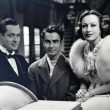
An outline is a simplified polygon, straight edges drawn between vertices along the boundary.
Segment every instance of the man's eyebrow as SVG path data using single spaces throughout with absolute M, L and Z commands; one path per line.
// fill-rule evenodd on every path
M 13 33 L 8 33 L 8 35 L 12 34 L 10 35 L 16 35 Z
M 45 41 L 49 41 L 51 40 L 45 39 Z
M 8 35 L 20 35 L 20 33 L 14 34 L 16 33 L 8 33 Z
M 51 39 L 54 40 L 60 40 L 58 39 Z M 49 39 L 44 39 L 47 40 L 51 40 Z
M 58 41 L 58 39 L 53 39 L 53 41 Z

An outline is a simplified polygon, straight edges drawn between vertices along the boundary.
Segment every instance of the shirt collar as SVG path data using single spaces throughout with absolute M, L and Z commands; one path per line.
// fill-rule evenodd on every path
M 8 55 L 11 53 L 8 52 L 6 48 L 0 45 L 0 50 Z M 11 54 L 12 56 L 13 54 L 14 56 L 15 52 L 14 50 Z
M 53 64 L 52 66 L 50 59 L 46 53 L 46 58 L 50 68 L 53 68 Z
M 46 58 L 50 68 L 54 68 L 55 65 L 53 66 L 50 59 L 48 55 L 46 53 Z M 62 54 L 60 51 L 60 56 Z M 57 62 L 57 61 L 56 60 L 56 62 Z M 55 64 L 56 64 L 56 63 L 55 62 Z

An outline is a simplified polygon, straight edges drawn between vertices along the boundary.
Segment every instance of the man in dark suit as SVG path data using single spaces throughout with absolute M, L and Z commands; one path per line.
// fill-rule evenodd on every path
M 76 77 L 72 71 L 70 67 L 68 59 L 61 53 L 61 48 L 63 36 L 64 32 L 62 28 L 58 26 L 54 25 L 48 27 L 43 30 L 42 35 L 43 45 L 46 51 L 46 52 L 45 56 L 41 59 L 37 61 L 36 61 L 30 65 L 29 70 L 30 86 L 30 90 L 34 92 L 38 98 L 38 99 L 43 100 L 75 100 L 75 94 L 78 89 L 78 81 Z
M 24 86 L 27 86 L 28 82 L 28 64 L 23 56 L 16 54 L 15 53 L 15 49 L 16 51 L 18 47 L 20 42 L 20 34 L 21 30 L 19 24 L 14 20 L 10 18 L 5 18 L 7 19 L 2 20 L 0 24 L 0 36 L 1 40 L 0 51 L 0 81 L 9 81 L 14 82 L 20 84 Z

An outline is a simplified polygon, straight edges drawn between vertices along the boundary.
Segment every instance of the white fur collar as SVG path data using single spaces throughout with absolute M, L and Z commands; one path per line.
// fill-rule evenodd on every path
M 74 72 L 75 73 L 80 77 L 84 77 L 85 69 L 84 71 L 85 67 L 85 63 L 83 57 L 83 50 L 85 46 L 87 43 L 87 42 L 81 39 L 78 40 L 74 43 L 73 44 L 70 50 L 69 56 L 70 60 L 70 64 Z

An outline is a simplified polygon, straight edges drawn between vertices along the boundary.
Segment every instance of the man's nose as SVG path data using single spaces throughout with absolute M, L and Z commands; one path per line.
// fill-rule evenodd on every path
M 16 36 L 14 36 L 13 41 L 17 42 L 18 41 L 18 37 Z
M 51 49 L 52 48 L 54 44 L 53 43 L 52 41 L 50 44 Z

